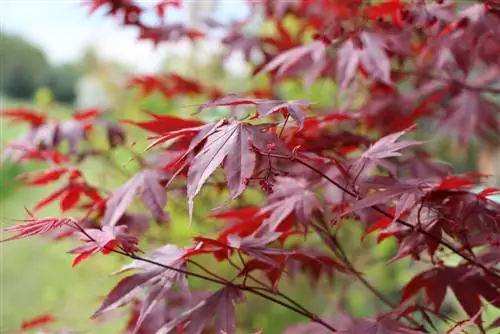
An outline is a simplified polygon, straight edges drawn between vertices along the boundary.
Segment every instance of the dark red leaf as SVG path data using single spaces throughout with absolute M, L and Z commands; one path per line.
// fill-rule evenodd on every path
M 179 326 L 184 324 L 188 321 L 187 325 L 183 325 L 183 333 L 200 333 L 208 324 L 215 315 L 216 333 L 236 334 L 235 315 L 235 303 L 240 303 L 244 298 L 241 291 L 230 286 L 226 286 L 192 308 L 185 311 L 179 316 L 162 327 L 159 333 L 169 333 Z
M 54 168 L 54 169 L 43 171 L 42 173 L 34 172 L 24 173 L 17 178 L 25 183 L 23 184 L 34 186 L 41 185 L 45 185 L 56 181 L 60 179 L 60 177 L 64 175 L 69 170 L 66 168 Z
M 349 39 L 343 44 L 338 53 L 337 74 L 337 78 L 342 88 L 346 88 L 351 82 L 356 72 L 360 66 L 364 69 L 371 78 L 386 84 L 391 84 L 391 80 L 390 76 L 391 66 L 390 61 L 385 50 L 385 45 L 383 40 L 377 35 L 373 33 L 363 32 L 359 36 Z
M 175 282 L 179 282 L 183 288 L 187 288 L 187 283 L 185 275 L 174 270 L 185 270 L 185 251 L 182 250 L 172 245 L 166 245 L 149 253 L 146 258 L 157 263 L 161 263 L 164 267 L 143 261 L 135 260 L 130 264 L 122 268 L 119 273 L 131 270 L 139 270 L 139 273 L 127 277 L 120 281 L 107 296 L 101 306 L 94 314 L 91 318 L 96 318 L 107 312 L 117 308 L 129 302 L 131 297 L 142 287 L 146 287 L 150 288 L 150 292 L 141 308 L 139 316 L 136 323 L 136 328 L 140 327 L 142 322 L 152 310 L 155 304 L 162 300 L 170 290 Z
M 0 110 L 0 116 L 2 116 L 10 118 L 14 121 L 21 122 L 25 122 L 29 123 L 33 127 L 37 127 L 43 125 L 46 121 L 46 115 L 26 108 L 14 108 L 12 109 Z
M 103 220 L 105 225 L 111 226 L 115 226 L 124 214 L 137 195 L 140 195 L 143 202 L 155 219 L 160 222 L 164 222 L 168 220 L 168 215 L 164 212 L 164 208 L 167 198 L 165 189 L 162 185 L 163 181 L 167 180 L 166 175 L 155 170 L 144 170 L 133 177 L 119 188 L 115 190 L 107 202 L 105 214 Z
M 217 131 L 208 136 L 205 143 L 198 154 L 192 159 L 188 172 L 188 186 L 187 188 L 190 220 L 192 215 L 194 197 L 198 194 L 204 184 L 212 173 L 224 162 L 224 170 L 226 174 L 228 186 L 231 191 L 231 199 L 234 199 L 242 193 L 246 186 L 244 180 L 250 178 L 254 171 L 256 160 L 256 154 L 250 150 L 250 140 L 254 141 L 258 140 L 258 136 L 263 135 L 259 129 L 247 123 L 243 123 L 235 121 L 219 128 Z
M 113 227 L 105 226 L 101 230 L 97 229 L 86 229 L 81 232 L 81 239 L 86 242 L 84 245 L 70 250 L 69 253 L 77 255 L 72 265 L 74 267 L 82 261 L 99 252 L 103 254 L 108 254 L 119 246 L 126 251 L 132 253 L 137 252 L 137 239 L 125 233 L 126 227 L 122 226 Z
M 31 330 L 35 328 L 45 326 L 49 324 L 51 324 L 57 321 L 57 320 L 52 314 L 48 313 L 47 314 L 43 314 L 35 317 L 29 320 L 23 321 L 20 327 L 21 331 L 26 331 Z
M 288 101 L 271 100 L 248 98 L 233 94 L 200 106 L 199 111 L 200 112 L 207 108 L 221 106 L 255 105 L 259 117 L 264 117 L 277 112 L 282 111 L 296 120 L 301 128 L 303 127 L 305 115 L 304 112 L 309 109 L 311 104 L 309 102 L 300 100 Z
M 204 125 L 204 123 L 199 121 L 193 120 L 189 120 L 176 117 L 175 116 L 161 115 L 154 114 L 154 113 L 145 111 L 145 113 L 152 117 L 154 119 L 150 121 L 139 122 L 127 120 L 121 121 L 124 123 L 132 124 L 142 128 L 148 131 L 156 133 L 161 135 L 168 132 L 180 130 L 187 128 L 195 128 Z
M 35 217 L 28 212 L 30 216 L 30 218 L 20 221 L 26 223 L 22 224 L 16 225 L 2 229 L 3 232 L 10 232 L 17 233 L 16 235 L 0 241 L 1 242 L 9 241 L 47 233 L 51 231 L 67 225 L 67 226 L 74 227 L 78 222 L 72 218 L 42 218 L 40 219 Z

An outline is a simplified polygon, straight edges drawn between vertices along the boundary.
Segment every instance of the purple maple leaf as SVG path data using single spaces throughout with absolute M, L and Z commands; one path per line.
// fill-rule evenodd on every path
M 427 192 L 431 190 L 441 182 L 438 178 L 430 179 L 410 179 L 402 181 L 389 177 L 378 176 L 367 180 L 363 180 L 358 182 L 363 193 L 366 193 L 370 190 L 377 189 L 380 191 L 366 196 L 362 199 L 355 202 L 345 214 L 350 212 L 359 210 L 381 204 L 386 204 L 397 199 L 395 216 L 394 220 L 398 219 L 401 215 L 412 208 L 419 200 L 425 196 Z
M 188 183 L 187 187 L 189 210 L 189 216 L 191 221 L 193 206 L 193 200 L 209 177 L 222 163 L 225 172 L 228 186 L 231 192 L 230 199 L 234 199 L 242 193 L 246 186 L 245 180 L 252 176 L 256 163 L 256 153 L 251 150 L 253 144 L 260 149 L 265 149 L 265 143 L 273 143 L 270 139 L 275 137 L 265 132 L 270 126 L 265 124 L 254 126 L 247 123 L 236 121 L 232 121 L 209 134 L 203 147 L 192 160 L 188 172 Z
M 386 54 L 384 41 L 375 34 L 367 32 L 362 32 L 357 39 L 350 39 L 346 41 L 338 51 L 337 78 L 342 88 L 346 88 L 352 80 L 359 66 L 362 65 L 371 78 L 387 84 L 391 84 L 390 74 L 391 66 L 389 58 Z
M 269 218 L 265 220 L 263 225 L 269 225 L 271 231 L 274 231 L 290 214 L 294 213 L 300 222 L 305 223 L 311 220 L 314 211 L 321 211 L 321 206 L 319 201 L 314 192 L 310 190 L 309 183 L 306 179 L 295 177 L 277 177 L 274 188 L 274 193 L 270 196 L 268 205 L 262 208 L 261 212 L 272 212 Z
M 94 313 L 93 318 L 100 316 L 104 313 L 129 303 L 141 288 L 148 288 L 148 294 L 142 305 L 139 318 L 136 324 L 136 328 L 140 327 L 143 321 L 148 315 L 157 303 L 165 297 L 172 287 L 177 281 L 186 292 L 188 284 L 185 275 L 177 270 L 185 269 L 184 251 L 175 246 L 168 244 L 151 252 L 146 258 L 149 262 L 141 260 L 135 260 L 131 263 L 123 267 L 117 274 L 133 270 L 139 270 L 139 272 L 124 278 L 112 289 L 103 302 L 98 310 Z
M 357 177 L 364 171 L 369 170 L 374 165 L 385 167 L 390 170 L 392 169 L 385 159 L 402 156 L 401 150 L 405 149 L 405 148 L 422 144 L 424 142 L 412 140 L 407 140 L 397 141 L 400 137 L 407 133 L 408 130 L 404 130 L 399 132 L 394 133 L 384 136 L 367 149 L 357 161 L 353 165 L 351 170 L 353 175 Z
M 478 92 L 468 90 L 464 90 L 450 102 L 445 109 L 447 114 L 440 120 L 440 124 L 447 128 L 457 132 L 461 141 L 468 142 L 473 135 L 476 134 L 484 138 L 490 134 L 496 134 L 500 133 L 500 121 L 499 123 L 500 108 L 494 103 L 485 98 Z
M 183 333 L 190 334 L 197 334 L 201 333 L 215 315 L 216 333 L 232 334 L 236 334 L 235 315 L 235 304 L 243 301 L 244 297 L 241 291 L 231 286 L 225 286 L 192 308 L 188 309 L 176 318 L 163 326 L 156 334 L 166 334 L 170 333 L 181 325 L 183 325 Z
M 198 112 L 200 112 L 209 107 L 224 106 L 252 105 L 256 106 L 257 113 L 259 117 L 264 117 L 279 111 L 284 111 L 289 115 L 296 120 L 300 128 L 303 128 L 305 116 L 304 111 L 310 107 L 311 103 L 301 100 L 282 101 L 280 100 L 270 100 L 244 97 L 237 94 L 231 94 L 217 100 L 204 104 L 200 106 Z
M 103 220 L 105 225 L 115 226 L 124 214 L 137 195 L 140 195 L 143 202 L 157 221 L 163 222 L 168 220 L 168 215 L 164 212 L 164 208 L 166 201 L 166 193 L 165 189 L 160 183 L 166 180 L 166 174 L 153 170 L 144 170 L 137 174 L 128 181 L 113 193 L 108 200 L 105 213 Z
M 323 42 L 315 41 L 309 45 L 296 47 L 281 53 L 264 66 L 259 72 L 259 73 L 277 70 L 276 75 L 277 78 L 281 77 L 294 68 L 306 69 L 314 74 L 307 80 L 311 82 L 320 75 L 326 64 L 326 53 L 327 47 Z

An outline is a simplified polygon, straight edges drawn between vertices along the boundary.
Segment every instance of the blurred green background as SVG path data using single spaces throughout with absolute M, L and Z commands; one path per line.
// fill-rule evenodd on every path
M 112 255 L 94 257 L 71 269 L 72 257 L 66 252 L 76 245 L 70 241 L 53 243 L 38 237 L 0 245 L 0 280 L 1 288 L 0 331 L 5 332 L 17 329 L 22 321 L 43 313 L 51 312 L 60 319 L 59 326 L 88 330 L 92 333 L 116 333 L 123 325 L 124 319 L 110 320 L 103 323 L 92 322 L 88 318 L 98 306 L 101 298 L 112 288 L 117 278 L 107 276 L 128 261 Z M 51 118 L 62 119 L 69 117 L 76 108 L 91 106 L 96 101 L 109 110 L 109 118 L 138 120 L 144 117 L 139 111 L 143 109 L 162 114 L 190 115 L 191 111 L 183 106 L 203 103 L 203 98 L 166 101 L 159 93 L 142 100 L 138 98 L 138 91 L 124 89 L 125 78 L 131 69 L 120 64 L 102 60 L 92 48 L 88 49 L 78 62 L 54 66 L 48 62 L 42 50 L 19 37 L 3 34 L 0 40 L 0 57 L 6 69 L 0 83 L 2 109 L 21 106 L 47 112 Z M 397 302 L 399 289 L 420 269 L 411 266 L 406 259 L 387 266 L 385 260 L 395 253 L 395 244 L 390 239 L 377 246 L 371 237 L 360 244 L 361 231 L 354 225 L 343 234 L 344 243 L 358 245 L 349 250 L 355 253 L 366 252 L 370 258 L 357 257 L 356 264 L 363 269 L 370 260 L 367 278 L 392 300 Z M 333 284 L 323 279 L 315 290 L 306 280 L 284 281 L 282 290 L 320 314 L 328 305 L 328 298 L 341 296 L 347 285 L 349 293 L 343 297 L 343 306 L 349 308 L 355 316 L 370 316 L 384 309 L 380 302 L 359 284 L 339 277 Z M 0 174 L 0 227 L 14 225 L 14 219 L 24 219 L 24 207 L 30 207 L 54 187 L 24 189 L 15 182 L 15 177 L 21 173 L 42 168 L 44 166 L 2 164 Z M 220 88 L 233 92 L 266 85 L 265 79 L 249 80 L 244 76 L 237 76 L 225 71 L 221 57 L 216 56 L 208 63 L 198 64 L 193 57 L 172 57 L 165 58 L 163 70 L 190 76 L 201 82 L 214 83 Z M 265 333 L 278 333 L 289 324 L 304 320 L 295 314 L 259 299 L 252 298 L 238 309 L 244 325 L 248 326 L 248 330 L 262 328 Z M 175 219 L 169 227 L 153 227 L 151 234 L 159 235 L 157 242 L 172 241 L 180 245 L 188 244 L 191 236 L 201 232 L 209 233 L 215 229 L 214 222 L 199 219 L 189 227 L 186 216 L 186 205 L 181 198 L 171 198 L 167 209 Z M 478 145 L 473 142 L 468 150 L 459 150 L 450 143 L 440 142 L 433 148 L 443 160 L 453 164 L 459 172 L 476 170 Z M 306 91 L 297 83 L 289 82 L 282 87 L 282 97 L 290 99 L 308 99 L 327 106 L 335 92 L 334 84 L 319 81 Z M 127 179 L 119 173 L 109 179 L 109 167 L 103 161 L 92 161 L 84 165 L 84 172 L 90 183 L 106 181 L 106 186 L 113 190 Z M 129 149 L 116 149 L 111 157 L 117 165 L 131 175 L 137 170 Z M 1 147 L 18 136 L 27 128 L 11 124 L 1 117 L 0 130 Z M 132 150 L 139 154 L 147 144 L 147 133 L 127 125 L 128 143 L 134 143 Z M 204 192 L 197 202 L 197 216 L 204 217 L 214 202 L 211 194 Z M 59 215 L 58 207 L 52 206 L 43 211 L 43 215 Z M 451 297 L 446 307 L 454 315 L 455 303 Z M 104 136 L 93 139 L 95 145 L 105 145 Z M 203 287 L 204 283 L 196 282 L 195 286 Z M 455 316 L 459 318 L 464 316 L 460 313 Z M 255 200 L 252 194 L 248 200 Z M 209 118 L 217 117 L 212 113 Z

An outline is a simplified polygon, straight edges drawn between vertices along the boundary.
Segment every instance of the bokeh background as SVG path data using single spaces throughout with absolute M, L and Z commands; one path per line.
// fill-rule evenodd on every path
M 220 46 L 214 39 L 194 44 L 186 41 L 155 47 L 149 42 L 137 41 L 137 30 L 120 27 L 113 19 L 98 12 L 90 16 L 80 1 L 62 0 L 0 0 L 0 101 L 2 109 L 21 106 L 47 112 L 51 118 L 66 118 L 75 110 L 96 107 L 106 109 L 113 118 L 138 120 L 142 117 L 138 110 L 145 109 L 158 113 L 189 116 L 191 112 L 182 106 L 204 102 L 188 100 L 166 100 L 159 94 L 140 100 L 135 90 L 126 88 L 126 79 L 133 74 L 177 73 L 204 82 L 215 82 L 219 88 L 234 92 L 245 89 L 249 85 L 266 85 L 265 81 L 249 79 L 250 71 L 243 61 L 242 55 L 236 54 L 228 60 L 222 60 Z M 99 304 L 100 298 L 113 286 L 117 278 L 107 276 L 126 262 L 122 259 L 111 256 L 92 258 L 75 269 L 71 268 L 72 257 L 66 252 L 75 245 L 69 241 L 55 243 L 40 239 L 29 239 L 0 245 L 0 333 L 16 330 L 22 321 L 43 313 L 53 313 L 62 325 L 97 333 L 116 333 L 123 324 L 121 320 L 110 320 L 98 327 L 88 319 Z M 3 162 L 0 173 L 0 226 L 5 227 L 24 216 L 24 207 L 29 207 L 50 191 L 50 187 L 38 189 L 24 189 L 15 182 L 15 175 L 41 167 L 34 165 L 11 165 Z M 500 175 L 500 148 L 486 147 L 473 142 L 467 147 L 459 147 L 441 139 L 434 142 L 432 148 L 442 160 L 452 164 L 457 171 L 480 171 L 484 173 Z M 248 10 L 240 0 L 184 1 L 187 11 L 168 10 L 168 19 L 196 25 L 211 12 L 222 22 L 244 17 Z M 301 319 L 280 308 L 255 300 L 240 310 L 249 328 L 264 328 L 266 333 L 279 333 L 285 325 Z M 387 269 L 382 261 L 367 273 L 374 284 L 395 301 L 398 297 L 398 288 L 408 281 L 414 268 L 403 260 Z M 177 210 L 176 218 L 164 239 L 181 244 L 205 227 L 198 224 L 188 226 L 183 203 L 170 203 L 171 209 Z M 283 88 L 283 95 L 290 99 L 307 98 L 327 105 L 336 88 L 333 84 L 318 83 L 305 92 L 299 84 L 291 83 Z M 300 280 L 284 288 L 292 295 L 303 298 L 312 309 L 321 312 L 327 302 L 328 295 L 318 294 L 304 281 Z M 345 302 L 355 315 L 371 315 L 381 305 L 361 288 L 345 297 Z M 122 175 L 106 177 L 107 165 L 96 162 L 86 166 L 85 172 L 89 179 L 101 182 L 105 179 L 111 190 L 127 179 Z M 0 119 L 0 133 L 1 147 L 25 130 L 22 126 L 13 126 Z M 113 161 L 130 174 L 138 169 L 130 160 L 130 151 L 120 149 L 113 153 Z M 376 247 L 369 240 L 364 247 L 373 247 L 373 253 L 382 259 L 394 252 L 394 244 L 389 240 Z M 147 145 L 146 133 L 128 128 L 137 153 Z M 326 281 L 320 283 L 333 295 L 340 292 L 343 284 L 337 284 L 332 289 Z M 360 232 L 354 228 L 344 237 L 359 240 Z M 47 215 L 59 215 L 57 207 L 51 207 L 43 212 Z M 256 22 L 255 29 L 268 29 L 263 22 Z M 447 305 L 453 313 L 454 300 L 449 300 Z M 200 216 L 205 215 L 206 208 L 198 206 Z M 361 267 L 364 260 L 360 258 L 356 261 Z M 287 22 L 292 30 L 295 22 Z

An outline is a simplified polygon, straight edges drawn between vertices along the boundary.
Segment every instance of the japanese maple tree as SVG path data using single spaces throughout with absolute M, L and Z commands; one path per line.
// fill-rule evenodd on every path
M 51 120 L 43 113 L 25 109 L 2 110 L 2 117 L 29 124 L 30 130 L 4 149 L 4 158 L 20 163 L 35 160 L 45 162 L 48 169 L 20 175 L 25 186 L 34 187 L 63 181 L 63 185 L 27 210 L 29 218 L 5 230 L 13 233 L 4 240 L 12 240 L 44 234 L 56 239 L 73 237 L 82 242 L 68 253 L 75 255 L 73 266 L 92 256 L 113 253 L 132 261 L 116 273 L 123 276 L 92 316 L 93 320 L 127 306 L 125 333 L 238 333 L 237 305 L 258 297 L 303 316 L 303 323 L 290 325 L 285 333 L 435 333 L 446 327 L 448 334 L 471 331 L 498 333 L 500 319 L 484 322 L 484 311 L 500 307 L 500 205 L 489 197 L 500 192 L 487 175 L 454 173 L 450 166 L 436 161 L 431 150 L 435 130 L 464 147 L 473 141 L 500 143 L 500 108 L 492 99 L 500 92 L 500 0 L 455 1 L 451 0 L 265 0 L 241 2 L 251 10 L 245 19 L 223 22 L 207 17 L 201 28 L 169 22 L 169 10 L 183 10 L 183 1 L 160 1 L 145 4 L 132 0 L 88 0 L 86 5 L 116 18 L 127 29 L 137 29 L 139 37 L 157 45 L 187 39 L 193 43 L 219 35 L 225 58 L 241 51 L 254 76 L 268 78 L 267 87 L 227 91 L 210 82 L 198 82 L 175 73 L 132 77 L 129 85 L 140 88 L 145 96 L 157 91 L 166 99 L 202 97 L 207 103 L 166 116 L 146 111 L 147 120 L 107 121 L 102 110 L 79 110 L 68 120 Z M 293 283 L 297 276 L 306 277 L 314 286 L 323 281 L 344 278 L 361 283 L 382 305 L 372 317 L 357 318 L 338 302 L 342 296 L 333 294 L 320 313 L 282 291 L 283 282 Z M 101 185 L 88 182 L 80 165 L 83 160 L 109 157 L 108 151 L 127 143 L 127 129 L 134 127 L 149 132 L 150 144 L 138 159 L 142 170 L 117 189 L 103 189 Z M 419 269 L 408 283 L 399 286 L 399 300 L 386 296 L 366 274 L 370 260 L 360 267 L 348 248 L 353 242 L 361 245 L 374 234 L 378 242 L 388 239 L 397 240 L 397 252 L 383 259 L 389 265 L 407 258 Z M 190 224 L 211 224 L 211 232 L 194 237 L 188 245 L 140 243 L 153 224 L 168 225 L 178 218 L 164 209 L 172 197 L 186 202 Z M 303 99 L 287 99 L 282 88 L 289 82 L 300 83 L 305 91 L 317 82 L 332 82 L 338 88 L 327 104 Z M 106 130 L 110 150 L 91 149 L 87 142 L 98 128 Z M 453 294 L 467 318 L 453 319 L 443 309 L 444 299 Z M 213 213 L 196 220 L 198 199 L 208 188 Z M 39 217 L 36 212 L 52 202 L 60 205 L 61 217 Z M 199 120 L 217 108 L 226 110 L 227 117 L 209 122 Z M 346 237 L 344 231 L 355 224 L 364 232 L 361 240 Z M 192 281 L 210 281 L 208 292 L 192 287 Z M 246 29 L 258 18 L 270 29 Z M 49 315 L 23 325 L 49 322 Z M 145 212 L 134 211 L 134 203 L 143 203 Z M 366 254 L 367 259 L 381 261 L 373 254 Z M 147 18 L 158 15 L 157 25 Z M 290 20 L 295 21 L 295 30 L 286 24 Z M 260 328 L 242 328 L 242 333 Z

